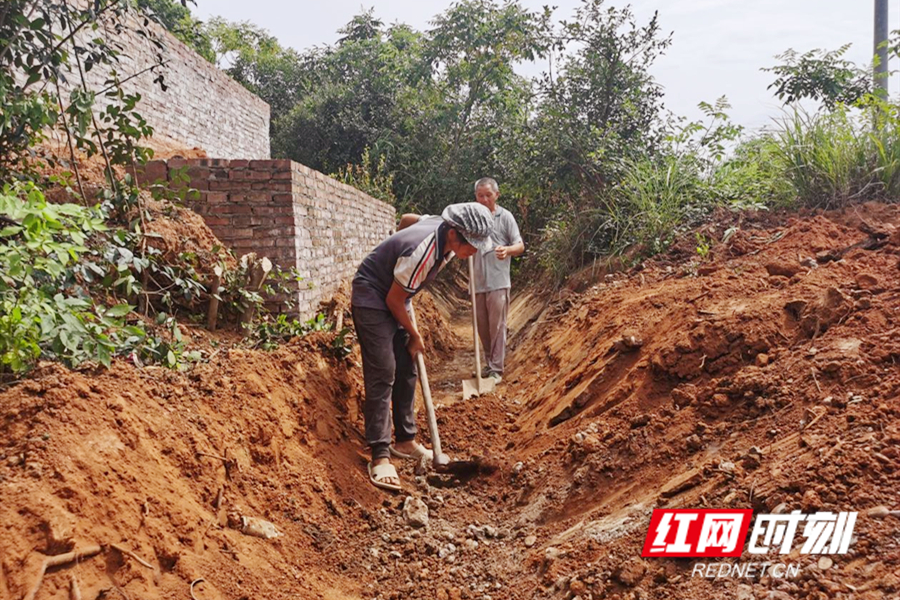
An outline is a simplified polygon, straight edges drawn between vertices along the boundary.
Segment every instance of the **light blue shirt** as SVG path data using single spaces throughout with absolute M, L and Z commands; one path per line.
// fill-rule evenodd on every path
M 474 257 L 474 276 L 476 293 L 483 293 L 511 287 L 510 271 L 511 257 L 503 260 L 498 259 L 495 252 L 492 250 L 486 253 L 479 251 Z M 494 222 L 493 232 L 491 238 L 493 247 L 514 245 L 522 241 L 518 226 L 511 212 L 497 205 L 493 214 Z

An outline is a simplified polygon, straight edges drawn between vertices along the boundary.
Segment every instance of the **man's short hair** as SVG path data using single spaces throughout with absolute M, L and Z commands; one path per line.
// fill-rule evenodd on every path
M 496 193 L 499 192 L 499 187 L 497 183 L 493 178 L 487 177 L 483 177 L 475 182 L 474 191 L 477 193 L 478 188 L 483 187 L 490 187 L 491 190 Z

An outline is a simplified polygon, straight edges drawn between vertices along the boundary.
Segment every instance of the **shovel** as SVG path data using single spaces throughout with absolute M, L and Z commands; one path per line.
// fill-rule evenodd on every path
M 472 317 L 475 357 L 476 371 L 475 378 L 463 380 L 463 400 L 493 392 L 495 388 L 495 380 L 492 378 L 481 378 L 481 362 L 480 349 L 477 320 L 476 300 L 474 282 L 474 262 L 473 257 L 469 257 L 468 261 L 469 279 L 469 288 L 472 305 Z
M 429 431 L 432 441 L 433 457 L 433 467 L 437 472 L 453 474 L 459 477 L 472 475 L 482 472 L 489 473 L 495 471 L 497 466 L 485 464 L 482 460 L 460 461 L 452 461 L 448 455 L 443 453 L 426 368 L 422 353 L 418 353 L 416 357 L 418 374 L 426 410 Z M 409 309 L 409 315 L 413 326 L 418 330 L 414 309 L 411 303 Z

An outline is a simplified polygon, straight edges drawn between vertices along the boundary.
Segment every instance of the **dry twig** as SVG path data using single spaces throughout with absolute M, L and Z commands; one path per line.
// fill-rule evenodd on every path
M 65 565 L 71 562 L 77 561 L 94 556 L 102 551 L 101 546 L 90 546 L 78 551 L 74 551 L 45 558 L 41 565 L 38 576 L 29 593 L 25 596 L 24 600 L 34 600 L 43 580 L 44 575 L 49 568 Z
M 155 571 L 155 567 L 132 552 L 115 544 L 110 544 L 110 548 L 130 557 L 138 562 L 145 567 Z

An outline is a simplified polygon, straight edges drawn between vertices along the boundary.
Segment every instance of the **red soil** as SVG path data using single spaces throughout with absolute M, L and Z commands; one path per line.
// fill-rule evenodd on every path
M 870 507 L 897 506 L 900 429 L 900 343 L 895 333 L 900 317 L 900 220 L 894 206 L 870 205 L 842 214 L 742 218 L 728 216 L 703 230 L 708 239 L 721 240 L 730 225 L 739 228 L 701 261 L 691 237 L 665 257 L 591 286 L 549 299 L 523 293 L 516 300 L 510 370 L 496 395 L 458 403 L 459 380 L 471 376 L 467 313 L 458 311 L 441 320 L 459 299 L 419 308 L 419 321 L 435 334 L 427 358 L 439 408 L 442 439 L 453 456 L 486 456 L 501 468 L 463 481 L 431 474 L 417 479 L 410 464 L 400 469 L 406 492 L 395 496 L 372 488 L 365 473 L 358 352 L 343 360 L 330 351 L 331 334 L 314 334 L 269 353 L 208 347 L 209 361 L 186 373 L 116 363 L 110 371 L 77 371 L 45 364 L 29 379 L 0 394 L 0 592 L 11 599 L 24 597 L 44 556 L 94 544 L 118 544 L 150 562 L 152 570 L 114 550 L 47 574 L 37 598 L 67 598 L 70 576 L 77 577 L 84 598 L 117 597 L 187 598 L 192 580 L 196 598 L 686 598 L 891 598 L 900 595 L 900 541 L 897 516 L 868 517 Z M 815 556 L 769 557 L 803 566 L 798 579 L 710 580 L 691 577 L 692 560 L 639 559 L 652 507 L 745 507 L 767 512 L 783 504 L 787 510 L 860 510 L 852 550 L 821 569 Z M 239 515 L 268 519 L 285 535 L 270 541 L 248 536 L 232 527 Z M 431 511 L 427 528 L 409 528 L 400 509 L 406 494 L 423 499 Z

